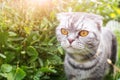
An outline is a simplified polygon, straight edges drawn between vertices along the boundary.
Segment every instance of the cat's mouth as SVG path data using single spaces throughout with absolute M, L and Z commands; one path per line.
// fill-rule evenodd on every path
M 78 50 L 84 49 L 84 46 L 83 45 L 79 46 L 81 45 L 78 46 L 75 46 L 71 44 L 66 48 L 72 48 Z
M 71 45 L 66 48 L 73 48 Z

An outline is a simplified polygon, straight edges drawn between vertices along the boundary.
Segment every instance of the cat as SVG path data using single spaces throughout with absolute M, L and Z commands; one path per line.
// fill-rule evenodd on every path
M 64 63 L 64 69 L 66 74 L 67 80 L 103 80 L 104 76 L 113 68 L 107 63 L 107 59 L 111 59 L 114 65 L 116 60 L 117 47 L 117 43 L 116 38 L 112 31 L 105 27 L 102 27 L 103 19 L 103 17 L 102 16 L 91 13 L 77 12 L 64 12 L 62 13 L 57 14 L 57 18 L 60 23 L 59 24 L 56 29 L 56 34 L 58 42 L 61 44 L 62 48 L 66 51 Z

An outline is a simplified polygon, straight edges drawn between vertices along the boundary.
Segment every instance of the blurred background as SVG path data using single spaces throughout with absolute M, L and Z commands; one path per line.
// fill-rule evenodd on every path
M 104 18 L 104 25 L 110 20 L 115 20 L 120 21 L 120 0 L 0 0 L 0 80 L 66 80 L 63 67 L 64 54 L 63 50 L 59 44 L 56 39 L 55 33 L 55 29 L 59 23 L 56 19 L 56 14 L 60 12 L 72 12 L 70 11 L 77 12 L 86 12 L 98 14 L 103 16 Z M 116 32 L 116 34 L 118 41 L 118 62 L 117 60 L 116 65 L 119 69 L 120 67 L 120 32 Z M 120 73 L 119 71 L 115 71 L 114 77 L 113 75 L 107 75 L 105 79 L 106 80 L 120 80 Z

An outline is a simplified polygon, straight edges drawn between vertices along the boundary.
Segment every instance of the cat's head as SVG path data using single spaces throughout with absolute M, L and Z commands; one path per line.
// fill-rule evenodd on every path
M 98 47 L 100 42 L 100 38 L 102 22 L 102 17 L 98 15 L 88 13 L 74 12 L 67 12 L 65 13 L 59 13 L 57 16 L 57 18 L 59 21 L 60 22 L 57 28 L 56 29 L 57 40 L 58 40 L 63 48 L 64 49 L 69 53 L 76 54 L 82 54 L 90 52 L 96 51 Z

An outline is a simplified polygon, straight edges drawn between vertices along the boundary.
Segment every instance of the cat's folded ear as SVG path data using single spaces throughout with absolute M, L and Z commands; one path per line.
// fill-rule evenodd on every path
M 88 18 L 92 19 L 92 21 L 93 19 L 95 23 L 96 22 L 98 29 L 101 30 L 101 28 L 103 25 L 103 20 L 104 18 L 102 16 L 94 14 L 90 13 L 92 14 L 88 14 Z

